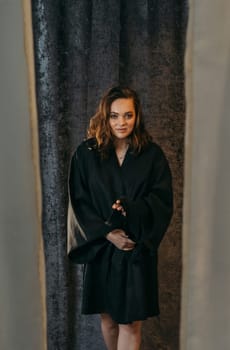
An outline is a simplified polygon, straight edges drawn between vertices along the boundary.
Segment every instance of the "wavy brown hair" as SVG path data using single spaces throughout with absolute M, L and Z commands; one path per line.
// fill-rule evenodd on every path
M 134 128 L 129 138 L 130 147 L 133 152 L 137 154 L 153 139 L 151 137 L 145 128 L 140 101 L 138 96 L 136 92 L 128 87 L 123 87 L 117 86 L 111 88 L 105 93 L 100 102 L 98 109 L 96 113 L 90 120 L 89 127 L 87 133 L 87 137 L 96 139 L 97 146 L 103 157 L 106 157 L 109 151 L 113 146 L 114 137 L 112 133 L 110 128 L 109 121 L 111 109 L 111 105 L 115 100 L 120 98 L 131 99 L 133 100 L 136 115 L 136 119 Z

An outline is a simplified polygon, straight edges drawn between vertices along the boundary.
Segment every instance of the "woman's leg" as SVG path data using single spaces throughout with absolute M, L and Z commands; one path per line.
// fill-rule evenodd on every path
M 108 350 L 117 350 L 118 335 L 119 327 L 118 329 L 118 324 L 114 321 L 112 319 L 109 314 L 104 314 L 101 314 L 101 327 L 104 340 Z
M 141 339 L 141 328 L 142 322 L 140 321 L 136 321 L 129 324 L 119 324 L 119 328 L 118 345 L 117 350 L 138 350 L 140 349 Z

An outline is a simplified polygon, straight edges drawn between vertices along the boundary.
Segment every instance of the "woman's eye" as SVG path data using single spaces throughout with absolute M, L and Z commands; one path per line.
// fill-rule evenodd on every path
M 128 113 L 125 115 L 126 119 L 130 119 L 134 116 L 133 115 L 132 113 Z
M 115 114 L 110 114 L 110 118 L 112 119 L 116 119 L 117 117 L 117 115 Z

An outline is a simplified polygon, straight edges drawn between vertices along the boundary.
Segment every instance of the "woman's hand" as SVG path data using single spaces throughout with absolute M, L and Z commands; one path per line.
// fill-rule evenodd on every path
M 128 237 L 124 231 L 120 229 L 115 229 L 106 235 L 106 238 L 112 243 L 119 249 L 122 250 L 129 251 L 134 249 L 136 243 L 129 238 Z
M 121 214 L 124 216 L 126 216 L 126 213 L 122 205 L 120 200 L 116 200 L 116 201 L 112 206 L 112 208 L 116 210 L 121 211 Z

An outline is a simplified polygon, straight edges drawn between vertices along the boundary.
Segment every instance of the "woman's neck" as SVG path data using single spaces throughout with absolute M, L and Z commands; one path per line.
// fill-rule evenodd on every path
M 116 139 L 114 142 L 114 146 L 116 150 L 126 150 L 128 147 L 128 139 Z

